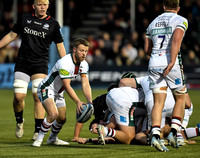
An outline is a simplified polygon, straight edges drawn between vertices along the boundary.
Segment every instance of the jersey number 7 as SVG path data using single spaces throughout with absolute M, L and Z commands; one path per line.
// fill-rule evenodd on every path
M 161 45 L 160 46 L 160 50 L 163 46 L 163 43 L 165 39 L 165 35 L 159 35 L 158 38 L 162 38 Z

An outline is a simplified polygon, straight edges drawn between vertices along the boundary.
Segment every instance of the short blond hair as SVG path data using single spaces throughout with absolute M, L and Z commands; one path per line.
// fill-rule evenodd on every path
M 34 2 L 35 4 L 39 2 L 43 3 L 42 4 L 46 3 L 49 4 L 49 0 L 34 0 Z

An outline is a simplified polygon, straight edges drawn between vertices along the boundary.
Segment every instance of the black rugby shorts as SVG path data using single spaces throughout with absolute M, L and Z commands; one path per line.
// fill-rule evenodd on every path
M 22 72 L 30 76 L 31 76 L 38 73 L 46 74 L 47 76 L 48 72 L 48 65 L 41 65 L 37 64 L 39 65 L 27 64 L 16 63 L 14 72 L 18 71 L 21 72 Z

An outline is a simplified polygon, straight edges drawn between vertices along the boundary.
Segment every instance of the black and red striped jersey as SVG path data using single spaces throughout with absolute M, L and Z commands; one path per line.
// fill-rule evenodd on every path
M 52 42 L 56 43 L 60 43 L 63 42 L 63 37 L 62 35 L 60 26 L 58 22 L 53 18 L 48 15 L 47 17 L 43 19 L 39 19 L 33 14 L 24 14 L 23 16 L 18 19 L 12 30 L 14 32 L 18 34 L 22 40 L 22 42 L 18 53 L 17 62 L 27 64 L 40 65 L 44 65 L 48 64 L 49 54 L 49 48 Z

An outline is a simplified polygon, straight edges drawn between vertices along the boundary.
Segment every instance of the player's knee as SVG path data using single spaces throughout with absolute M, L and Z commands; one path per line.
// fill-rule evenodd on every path
M 126 141 L 125 140 L 124 144 L 128 144 L 128 146 L 135 137 L 135 135 L 131 134 L 127 134 Z
M 33 99 L 35 103 L 39 103 L 40 101 L 39 97 L 38 97 L 37 93 L 33 93 Z
M 27 93 L 28 83 L 25 81 L 18 79 L 14 79 L 13 88 L 14 86 L 14 93 L 21 93 L 26 94 Z
M 20 105 L 18 106 L 22 105 L 26 96 L 26 94 L 22 93 L 15 93 L 14 96 L 14 98 L 13 102 L 14 106 L 17 106 Z
M 32 80 L 32 93 L 37 93 L 37 89 L 39 85 L 39 83 L 44 79 L 41 78 L 36 79 Z
M 129 137 L 128 137 L 124 144 L 125 144 L 129 145 L 131 142 L 133 138 Z
M 184 86 L 181 87 L 173 90 L 173 94 L 176 95 L 182 95 L 186 93 L 187 92 L 187 88 Z
M 54 112 L 50 113 L 48 117 L 49 117 L 50 121 L 53 122 L 58 116 L 58 112 Z
M 14 100 L 16 102 L 22 102 L 24 98 L 20 95 L 16 94 L 15 93 Z
M 66 117 L 63 117 L 58 120 L 60 121 L 56 121 L 60 124 L 64 124 L 66 121 Z
M 163 93 L 167 94 L 167 87 L 162 87 L 158 88 L 154 88 L 153 91 L 152 89 L 153 93 Z

